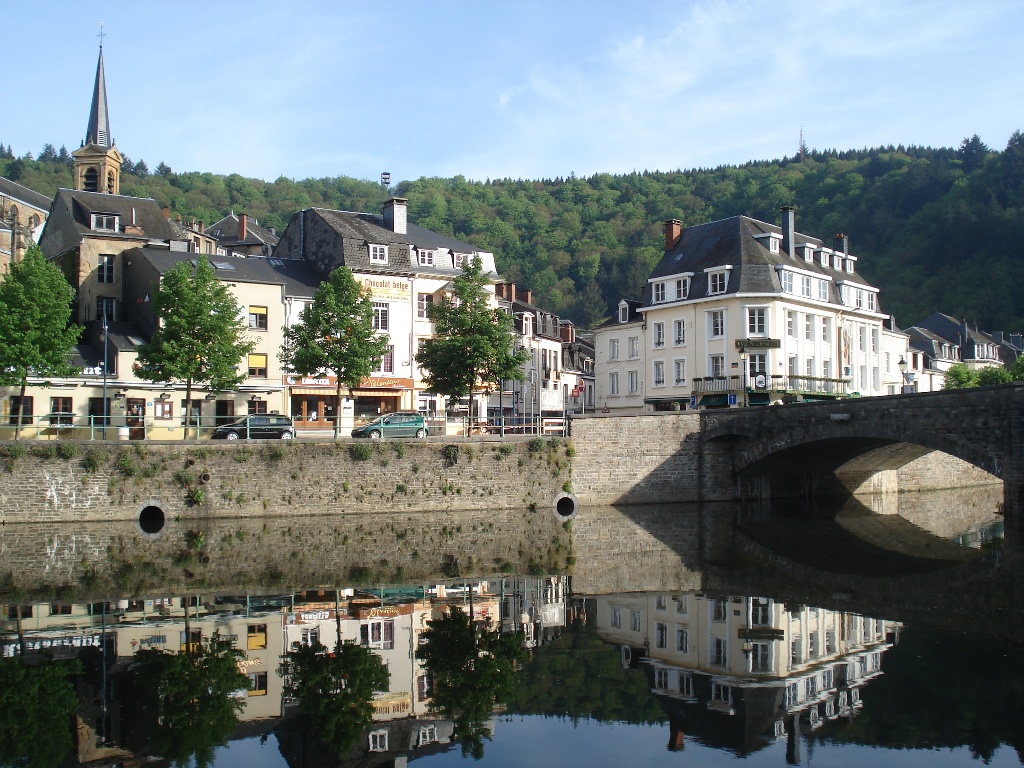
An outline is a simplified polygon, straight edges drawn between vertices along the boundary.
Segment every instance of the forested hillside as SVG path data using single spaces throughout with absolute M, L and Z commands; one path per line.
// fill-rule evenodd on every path
M 534 291 L 534 302 L 588 326 L 601 321 L 622 296 L 636 297 L 663 249 L 662 221 L 678 217 L 688 226 L 741 213 L 776 223 L 781 205 L 797 207 L 797 230 L 830 241 L 834 233 L 847 233 L 863 274 L 882 289 L 881 305 L 905 327 L 938 310 L 974 321 L 985 330 L 1024 331 L 1024 299 L 1015 282 L 1024 253 L 1024 135 L 1017 131 L 1002 150 L 991 150 L 975 135 L 956 148 L 888 147 L 849 151 L 807 151 L 804 156 L 709 169 L 531 180 L 422 179 L 402 182 L 389 193 L 409 198 L 411 221 L 493 250 L 504 277 Z M 126 160 L 121 193 L 151 197 L 185 217 L 212 222 L 232 211 L 254 214 L 262 224 L 283 229 L 294 211 L 310 206 L 378 212 L 387 194 L 377 183 L 340 177 L 272 182 L 195 172 L 177 173 L 162 163 L 151 174 L 145 162 Z M 30 154 L 19 157 L 0 144 L 0 174 L 47 195 L 71 185 L 70 156 L 48 144 L 35 160 Z

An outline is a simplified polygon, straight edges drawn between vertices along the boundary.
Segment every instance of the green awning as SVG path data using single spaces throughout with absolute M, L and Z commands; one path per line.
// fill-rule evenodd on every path
M 724 407 L 728 405 L 728 395 L 723 393 L 724 394 L 708 394 L 702 395 L 698 405 L 701 407 Z

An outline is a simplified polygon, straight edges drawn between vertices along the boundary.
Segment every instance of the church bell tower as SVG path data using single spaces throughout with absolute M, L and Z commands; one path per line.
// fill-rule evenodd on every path
M 74 186 L 76 190 L 102 193 L 119 194 L 119 182 L 123 157 L 112 140 L 110 135 L 102 49 L 102 29 L 101 31 L 101 43 L 88 126 L 85 139 L 80 148 L 72 153 Z

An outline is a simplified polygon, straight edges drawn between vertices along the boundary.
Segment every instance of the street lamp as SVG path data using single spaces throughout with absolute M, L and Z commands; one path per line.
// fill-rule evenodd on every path
M 747 389 L 747 382 L 748 372 L 747 367 L 748 357 L 748 353 L 744 345 L 739 348 L 739 353 L 742 369 L 742 401 L 741 405 L 745 408 L 748 404 Z
M 902 355 L 897 365 L 901 373 L 902 383 L 901 393 L 907 393 L 908 388 L 908 363 Z

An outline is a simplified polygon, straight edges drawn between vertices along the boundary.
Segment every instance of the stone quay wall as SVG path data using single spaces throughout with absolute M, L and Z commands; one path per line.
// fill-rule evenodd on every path
M 371 518 L 403 512 L 488 511 L 499 509 L 550 509 L 569 486 L 573 450 L 567 440 L 539 441 L 436 441 L 294 442 L 219 442 L 198 444 L 142 443 L 54 444 L 0 447 L 0 524 L 137 520 L 146 507 L 157 507 L 166 519 L 193 521 L 215 518 L 357 514 Z

